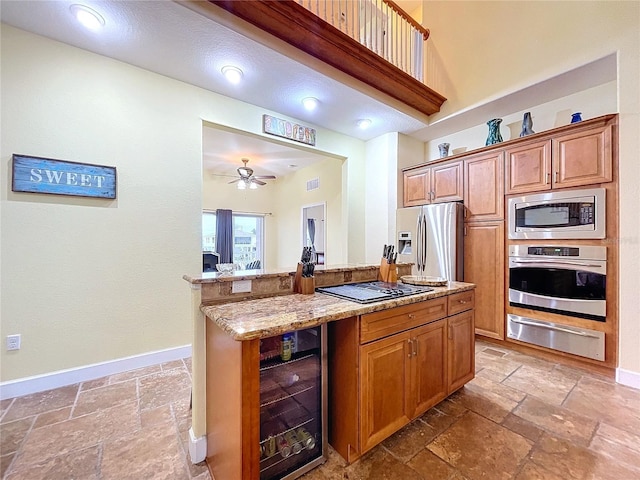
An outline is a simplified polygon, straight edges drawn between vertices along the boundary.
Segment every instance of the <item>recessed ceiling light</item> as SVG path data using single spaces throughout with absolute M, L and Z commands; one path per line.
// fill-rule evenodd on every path
M 368 128 L 371 124 L 372 123 L 370 119 L 361 119 L 356 122 L 359 128 L 364 130 Z
M 78 4 L 74 4 L 69 7 L 71 12 L 82 25 L 91 30 L 97 30 L 105 25 L 105 20 L 99 13 L 92 9 L 86 6 Z
M 302 100 L 302 102 L 306 110 L 311 111 L 315 110 L 317 107 L 319 103 L 318 99 L 317 99 L 313 97 L 307 97 Z
M 233 84 L 238 84 L 241 80 L 243 76 L 242 70 L 237 67 L 227 65 L 229 66 L 224 66 L 221 70 L 224 75 L 229 82 Z

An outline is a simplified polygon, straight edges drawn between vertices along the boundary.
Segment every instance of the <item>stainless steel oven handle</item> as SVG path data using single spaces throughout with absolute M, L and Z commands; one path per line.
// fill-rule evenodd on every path
M 599 338 L 598 336 L 592 335 L 584 332 L 576 331 L 559 327 L 533 322 L 518 320 L 512 318 L 509 320 L 513 323 L 516 323 L 524 325 L 538 327 L 561 332 L 573 334 L 585 337 L 594 338 Z
M 604 266 L 599 264 L 594 264 L 579 262 L 558 261 L 552 260 L 512 260 L 512 263 L 519 264 L 549 264 L 553 265 L 556 264 L 560 265 L 581 266 L 595 268 L 601 268 Z

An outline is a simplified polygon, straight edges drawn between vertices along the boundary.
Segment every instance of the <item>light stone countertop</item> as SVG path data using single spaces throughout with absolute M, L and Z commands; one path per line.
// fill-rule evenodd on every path
M 293 270 L 281 269 L 237 270 L 231 273 L 208 272 L 197 275 L 183 275 L 183 279 L 192 284 L 199 284 L 248 280 L 259 278 L 280 277 L 286 277 L 293 276 L 296 272 L 295 266 Z M 335 272 L 343 272 L 375 269 L 379 268 L 379 264 L 333 264 L 331 265 L 315 265 L 315 272 L 319 274 Z M 413 263 L 398 263 L 397 266 L 402 266 L 413 265 Z
M 270 337 L 290 331 L 313 327 L 328 322 L 409 304 L 473 289 L 475 284 L 460 282 L 449 282 L 447 286 L 436 287 L 430 292 L 367 304 L 362 304 L 319 293 L 310 295 L 292 294 L 217 305 L 202 305 L 201 310 L 208 318 L 230 335 L 234 339 L 239 341 Z

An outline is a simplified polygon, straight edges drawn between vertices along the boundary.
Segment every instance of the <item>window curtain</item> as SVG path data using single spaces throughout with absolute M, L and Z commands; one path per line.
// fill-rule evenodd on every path
M 232 210 L 218 209 L 216 211 L 216 250 L 219 255 L 219 263 L 233 263 L 233 225 Z

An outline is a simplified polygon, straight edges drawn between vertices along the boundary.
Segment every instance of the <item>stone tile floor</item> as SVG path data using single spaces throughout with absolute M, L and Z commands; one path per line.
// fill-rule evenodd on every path
M 326 463 L 303 476 L 307 480 L 422 480 L 567 480 L 625 480 L 640 479 L 640 391 L 615 384 L 612 379 L 518 353 L 479 341 L 476 346 L 476 379 L 349 466 L 331 449 Z M 187 359 L 137 370 L 50 391 L 2 401 L 0 405 L 0 477 L 7 480 L 164 479 L 211 479 L 204 464 L 193 465 L 189 462 L 187 443 L 189 425 L 190 363 Z

